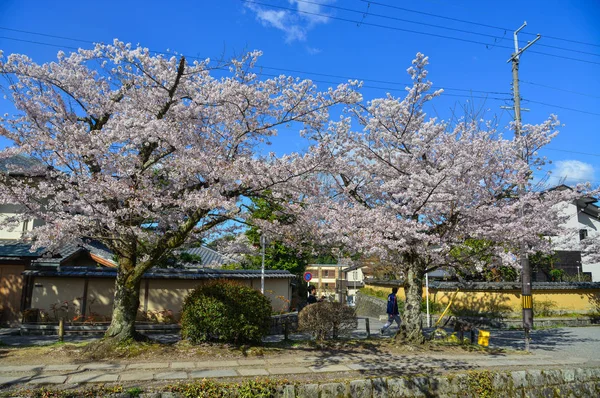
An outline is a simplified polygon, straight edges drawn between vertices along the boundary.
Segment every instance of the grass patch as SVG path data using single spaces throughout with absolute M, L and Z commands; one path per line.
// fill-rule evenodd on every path
M 359 293 L 362 294 L 369 296 L 374 297 L 385 300 L 387 300 L 389 293 L 388 291 L 379 290 L 371 288 L 365 287 L 360 289 L 359 288 Z
M 534 322 L 533 330 L 541 330 L 554 329 L 561 328 L 569 326 L 567 325 L 559 322 L 551 325 L 539 326 L 535 326 L 535 324 Z
M 0 394 L 0 397 L 17 397 L 40 398 L 63 398 L 96 397 L 103 397 L 112 394 L 117 394 L 125 392 L 121 385 L 109 386 L 99 385 L 73 391 L 74 390 L 63 390 L 47 388 L 46 387 L 30 389 L 19 389 L 15 391 Z
M 236 396 L 242 398 L 257 398 L 262 397 L 266 398 L 274 395 L 278 387 L 289 383 L 289 381 L 284 379 L 277 380 L 257 378 L 253 380 L 247 380 L 237 383 L 216 382 L 212 380 L 205 379 L 191 383 L 180 383 L 173 385 L 166 386 L 165 391 L 179 394 L 185 397 L 205 397 L 216 398 Z

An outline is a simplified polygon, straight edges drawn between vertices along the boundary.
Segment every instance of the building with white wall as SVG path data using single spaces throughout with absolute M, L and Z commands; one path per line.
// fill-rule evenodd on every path
M 600 282 L 600 209 L 597 198 L 589 196 L 584 196 L 570 203 L 558 205 L 566 220 L 561 227 L 561 234 L 550 237 L 554 251 L 554 255 L 550 261 L 550 268 L 556 270 L 562 270 L 570 281 L 589 281 Z M 548 277 L 548 270 L 538 269 L 536 273 L 534 264 L 533 281 L 548 281 L 554 279 Z M 565 185 L 560 185 L 552 190 L 572 190 L 572 188 Z
M 598 250 L 599 245 L 595 245 L 596 249 L 589 249 L 590 243 L 600 240 L 600 208 L 597 204 L 598 200 L 592 197 L 584 197 L 569 204 L 564 210 L 569 217 L 564 226 L 565 233 L 556 239 L 555 248 L 558 260 L 556 268 L 562 269 L 568 274 L 575 275 L 581 273 L 590 273 L 593 282 L 600 282 L 600 262 L 594 260 L 598 253 L 593 253 L 589 250 Z

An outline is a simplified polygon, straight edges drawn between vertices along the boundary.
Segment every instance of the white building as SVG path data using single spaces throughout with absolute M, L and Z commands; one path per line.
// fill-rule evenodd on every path
M 585 253 L 589 250 L 584 243 L 590 243 L 590 240 L 600 240 L 600 207 L 597 205 L 598 199 L 590 197 L 585 197 L 568 205 L 565 210 L 569 217 L 565 225 L 566 234 L 559 239 L 556 245 L 556 251 L 561 263 L 557 264 L 557 268 L 563 269 L 566 273 L 573 274 L 581 272 L 586 273 L 591 273 L 593 282 L 600 282 L 600 262 L 594 262 L 589 258 L 591 253 Z M 597 251 L 599 246 L 595 245 Z

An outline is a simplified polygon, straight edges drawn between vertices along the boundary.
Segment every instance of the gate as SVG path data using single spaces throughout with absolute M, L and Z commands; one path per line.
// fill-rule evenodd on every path
M 24 266 L 20 265 L 0 265 L 0 324 L 5 325 L 15 325 L 20 322 L 21 310 L 21 301 L 23 285 L 23 278 L 21 274 L 24 270 Z

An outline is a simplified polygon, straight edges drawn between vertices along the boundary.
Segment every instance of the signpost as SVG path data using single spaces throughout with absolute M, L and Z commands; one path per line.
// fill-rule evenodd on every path
M 305 272 L 303 276 L 303 279 L 307 282 L 307 286 L 309 283 L 312 279 L 312 274 L 309 272 Z

